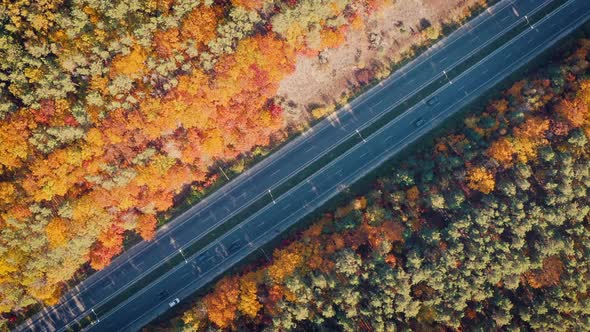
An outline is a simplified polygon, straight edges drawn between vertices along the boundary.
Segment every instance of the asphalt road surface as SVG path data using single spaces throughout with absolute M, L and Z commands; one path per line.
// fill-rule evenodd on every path
M 179 248 L 185 247 L 281 183 L 361 129 L 429 83 L 440 78 L 443 70 L 448 71 L 463 59 L 486 45 L 546 3 L 536 0 L 503 1 L 439 43 L 426 53 L 394 74 L 388 80 L 356 99 L 349 108 L 342 110 L 334 117 L 318 124 L 306 134 L 288 144 L 256 166 L 195 206 L 159 231 L 155 242 L 139 244 L 118 258 L 106 269 L 93 275 L 64 297 L 58 306 L 47 309 L 20 326 L 18 330 L 51 331 L 60 330 L 70 322 L 92 313 L 91 309 L 103 303 L 146 273 L 177 253 Z M 333 196 L 344 186 L 350 184 L 435 126 L 446 117 L 509 73 L 517 68 L 521 60 L 530 58 L 550 45 L 564 31 L 569 31 L 574 25 L 587 17 L 590 4 L 583 0 L 574 0 L 528 31 L 519 39 L 508 44 L 437 92 L 439 103 L 431 106 L 420 103 L 350 150 L 298 185 L 276 199 L 276 203 L 265 207 L 206 248 L 188 259 L 188 264 L 183 263 L 106 314 L 90 329 L 98 331 L 135 330 L 168 309 L 168 302 L 177 297 L 182 299 L 218 275 Z M 164 299 L 158 295 L 163 291 L 170 295 Z M 425 122 L 419 127 L 414 124 L 420 119 Z

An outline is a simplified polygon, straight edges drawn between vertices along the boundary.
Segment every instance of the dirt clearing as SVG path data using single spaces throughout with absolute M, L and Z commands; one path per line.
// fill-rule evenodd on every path
M 480 0 L 399 0 L 369 15 L 363 14 L 364 23 L 360 28 L 348 30 L 345 44 L 337 48 L 322 51 L 318 57 L 299 56 L 295 72 L 281 82 L 278 95 L 290 104 L 285 113 L 285 118 L 288 124 L 295 125 L 303 123 L 311 119 L 310 111 L 318 107 L 330 106 L 345 99 L 355 87 L 364 84 L 373 76 L 387 75 L 389 64 L 400 60 L 403 54 L 409 52 L 412 45 L 422 44 L 438 37 L 442 21 L 455 21 L 469 14 L 469 8 L 481 2 Z

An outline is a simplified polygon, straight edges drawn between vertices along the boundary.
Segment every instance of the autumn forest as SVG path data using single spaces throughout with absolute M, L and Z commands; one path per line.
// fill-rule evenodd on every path
M 152 325 L 147 331 L 170 330 L 172 326 L 185 331 L 226 330 L 377 331 L 442 331 L 447 330 L 492 331 L 498 330 L 583 331 L 590 329 L 589 264 L 590 184 L 590 40 L 582 39 L 570 53 L 560 55 L 557 61 L 516 82 L 482 108 L 468 110 L 464 119 L 429 146 L 390 167 L 385 175 L 375 181 L 370 191 L 316 220 L 312 225 L 285 239 L 269 260 L 245 267 L 242 273 L 223 277 L 208 293 L 194 301 L 192 308 L 168 322 Z
M 281 105 L 274 97 L 280 80 L 293 71 L 297 55 L 317 56 L 318 50 L 337 46 L 343 42 L 345 31 L 363 25 L 361 13 L 369 13 L 381 5 L 373 1 L 287 1 L 281 4 L 259 0 L 240 0 L 216 3 L 193 1 L 55 1 L 6 1 L 0 10 L 3 26 L 0 35 L 0 120 L 0 312 L 17 310 L 38 302 L 55 304 L 65 283 L 87 262 L 92 269 L 102 269 L 121 251 L 125 232 L 135 232 L 148 241 L 154 236 L 158 213 L 169 209 L 174 204 L 174 197 L 190 184 L 205 187 L 218 177 L 210 169 L 217 161 L 230 160 L 255 147 L 268 145 L 285 125 Z
M 153 240 L 162 225 L 231 178 L 238 175 L 264 155 L 299 134 L 430 46 L 496 0 L 113 0 L 0 0 L 0 330 L 10 329 L 43 308 L 57 304 L 64 293 L 95 272 L 102 270 L 134 243 Z M 590 330 L 590 238 L 590 40 L 581 39 L 569 50 L 517 81 L 483 105 L 464 111 L 463 117 L 428 144 L 417 147 L 404 160 L 390 161 L 386 172 L 371 180 L 371 189 L 346 196 L 346 203 L 286 235 L 269 256 L 241 266 L 238 273 L 227 274 L 203 292 L 180 305 L 167 318 L 145 328 L 150 331 L 273 330 L 331 331 L 460 330 Z

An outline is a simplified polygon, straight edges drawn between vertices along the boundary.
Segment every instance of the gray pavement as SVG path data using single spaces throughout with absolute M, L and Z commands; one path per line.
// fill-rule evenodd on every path
M 19 330 L 47 331 L 59 330 L 73 320 L 91 314 L 91 309 L 103 303 L 135 280 L 177 253 L 179 248 L 185 247 L 203 236 L 216 225 L 226 220 L 310 163 L 361 129 L 429 83 L 441 77 L 442 70 L 447 70 L 500 35 L 546 2 L 531 1 L 503 1 L 391 76 L 388 80 L 356 99 L 349 108 L 342 110 L 329 120 L 324 121 L 206 199 L 159 231 L 155 241 L 136 246 L 118 258 L 106 269 L 95 274 L 63 298 L 60 305 L 49 309 L 20 326 Z M 276 204 L 265 207 L 214 243 L 188 259 L 189 263 L 180 265 L 102 317 L 91 329 L 99 331 L 135 330 L 167 309 L 169 300 L 185 297 L 314 209 L 338 192 L 342 187 L 354 181 L 384 160 L 433 127 L 453 112 L 444 108 L 449 105 L 457 109 L 462 105 L 449 103 L 465 103 L 498 80 L 484 82 L 494 74 L 508 73 L 517 68 L 506 64 L 517 64 L 519 57 L 527 57 L 525 50 L 545 48 L 555 35 L 572 24 L 574 16 L 585 17 L 588 5 L 582 0 L 571 0 L 567 7 L 551 17 L 551 27 L 543 30 L 547 23 L 540 23 L 538 27 L 527 32 L 519 44 L 512 43 L 493 57 L 480 62 L 477 68 L 455 79 L 453 85 L 448 85 L 438 92 L 439 104 L 429 107 L 421 104 L 408 111 L 368 138 L 367 143 L 359 144 L 296 187 L 276 199 Z M 419 118 L 425 119 L 425 124 L 418 128 L 413 123 Z M 171 295 L 163 300 L 158 294 L 165 289 Z M 568 8 L 575 8 L 575 12 L 564 14 Z

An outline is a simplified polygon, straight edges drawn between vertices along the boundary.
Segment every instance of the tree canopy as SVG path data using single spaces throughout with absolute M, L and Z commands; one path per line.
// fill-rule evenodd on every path
M 590 276 L 590 143 L 590 82 L 588 78 L 590 41 L 581 39 L 579 47 L 512 86 L 482 109 L 470 111 L 463 124 L 450 129 L 430 146 L 394 163 L 389 172 L 378 178 L 371 191 L 330 213 L 285 241 L 274 253 L 270 261 L 248 266 L 246 274 L 227 276 L 180 318 L 184 330 L 228 329 L 233 330 L 340 330 L 348 331 L 445 330 L 493 331 L 498 330 L 582 331 L 590 329 L 590 301 L 588 283 Z M 236 304 L 242 299 L 248 299 L 249 310 L 242 309 L 246 304 Z M 211 298 L 226 299 L 220 307 L 220 301 L 212 303 Z

